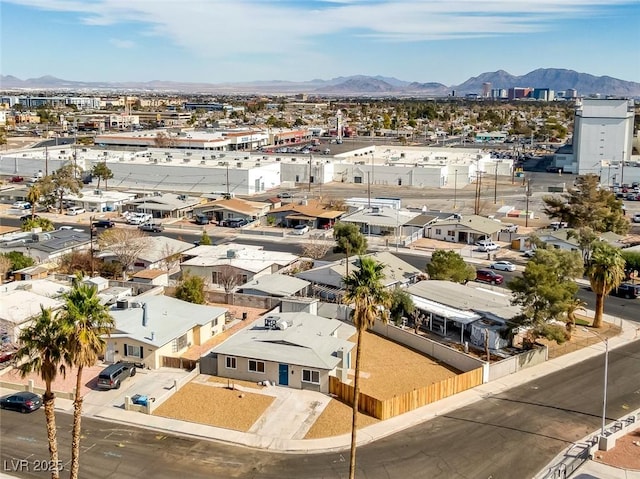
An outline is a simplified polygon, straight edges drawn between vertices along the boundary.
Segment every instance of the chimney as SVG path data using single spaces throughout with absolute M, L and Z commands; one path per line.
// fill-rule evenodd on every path
M 151 341 L 154 341 L 155 337 L 155 332 L 152 331 L 151 334 Z
M 144 303 L 142 305 L 142 323 L 143 327 L 146 327 L 148 318 L 147 315 L 147 305 L 148 304 Z

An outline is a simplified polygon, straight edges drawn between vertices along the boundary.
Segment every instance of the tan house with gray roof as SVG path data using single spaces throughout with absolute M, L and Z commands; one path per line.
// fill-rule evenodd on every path
M 469 216 L 459 216 L 458 218 L 441 221 L 437 221 L 427 226 L 425 236 L 433 239 L 459 243 L 472 244 L 483 239 L 489 239 L 496 240 L 498 234 L 504 226 L 501 222 L 477 215 L 471 215 Z

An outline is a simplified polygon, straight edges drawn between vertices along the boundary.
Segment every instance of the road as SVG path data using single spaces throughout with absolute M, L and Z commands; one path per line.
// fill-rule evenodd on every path
M 629 320 L 640 322 L 640 300 L 630 300 L 613 296 L 608 296 L 605 302 L 604 309 L 605 313 L 614 316 Z M 279 241 L 270 241 L 266 239 L 258 239 L 245 237 L 238 235 L 236 238 L 222 235 L 211 234 L 210 236 L 214 244 L 218 244 L 226 242 L 233 241 L 245 244 L 263 246 L 265 250 L 273 251 L 290 252 L 294 251 L 297 246 L 290 243 Z M 420 254 L 413 254 L 390 251 L 396 256 L 424 272 L 429 258 Z M 200 239 L 201 235 L 184 231 L 165 230 L 162 234 L 169 237 L 189 242 L 194 242 Z M 577 294 L 578 298 L 587 303 L 587 308 L 593 308 L 595 304 L 595 294 L 582 286 Z M 20 226 L 20 221 L 16 218 L 1 217 L 0 225 L 13 226 Z M 343 256 L 330 252 L 322 260 L 327 261 L 333 261 Z M 66 224 L 87 231 L 89 226 L 83 226 L 73 223 L 55 223 L 56 227 Z M 500 272 L 507 282 L 518 273 Z M 477 269 L 483 266 L 475 265 Z
M 545 467 L 555 456 L 571 444 L 596 431 L 601 423 L 603 387 L 603 355 L 583 362 L 426 422 L 358 449 L 358 478 L 376 478 L 491 479 L 529 478 Z M 83 422 L 81 478 L 133 477 L 161 479 L 178 477 L 201 478 L 345 478 L 348 472 L 348 451 L 316 454 L 280 454 L 157 432 L 85 418 Z M 0 412 L 2 445 L 0 456 L 5 469 L 19 459 L 43 460 L 48 458 L 44 414 L 41 410 L 29 415 L 6 411 Z M 640 343 L 636 342 L 612 351 L 609 356 L 608 419 L 613 421 L 640 407 Z M 62 461 L 68 461 L 71 415 L 58 413 L 57 417 Z M 47 477 L 23 471 L 14 473 L 20 477 Z

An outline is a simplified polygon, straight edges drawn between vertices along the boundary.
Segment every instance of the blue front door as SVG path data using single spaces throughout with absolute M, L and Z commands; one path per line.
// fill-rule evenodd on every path
M 287 364 L 279 364 L 279 385 L 288 385 L 288 374 L 289 368 Z

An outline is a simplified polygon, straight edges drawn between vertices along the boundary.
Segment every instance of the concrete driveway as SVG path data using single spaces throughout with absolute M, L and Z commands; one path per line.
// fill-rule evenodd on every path
M 120 389 L 104 390 L 94 389 L 85 396 L 84 402 L 83 413 L 90 416 L 99 415 L 101 410 L 108 408 L 124 408 L 125 396 L 131 396 L 139 394 L 158 399 L 173 392 L 174 385 L 174 381 L 180 381 L 189 374 L 189 371 L 179 369 L 167 368 L 160 368 L 156 370 L 151 370 L 137 369 L 136 375 L 123 381 Z

